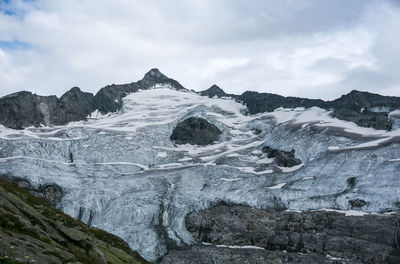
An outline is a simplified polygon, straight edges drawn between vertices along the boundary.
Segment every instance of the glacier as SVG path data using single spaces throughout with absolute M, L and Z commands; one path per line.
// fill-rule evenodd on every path
M 208 98 L 191 91 L 180 91 L 159 85 L 147 90 L 142 90 L 128 95 L 123 99 L 123 107 L 119 112 L 102 115 L 95 111 L 85 121 L 73 122 L 65 126 L 43 127 L 30 127 L 23 130 L 14 130 L 0 126 L 0 174 L 7 174 L 28 180 L 33 186 L 54 183 L 62 187 L 65 194 L 57 208 L 74 217 L 78 217 L 79 211 L 83 209 L 83 221 L 88 222 L 93 215 L 92 225 L 112 233 L 124 239 L 135 250 L 149 260 L 153 261 L 163 256 L 171 245 L 191 244 L 195 241 L 185 227 L 185 218 L 188 213 L 205 209 L 219 203 L 245 204 L 259 209 L 304 210 L 340 210 L 353 212 L 349 200 L 362 199 L 368 203 L 360 209 L 365 213 L 385 213 L 399 210 L 400 194 L 400 130 L 384 131 L 358 126 L 354 123 L 332 118 L 329 111 L 317 107 L 288 109 L 280 108 L 273 111 L 249 116 L 245 106 L 228 98 Z M 170 141 L 170 135 L 178 123 L 192 116 L 202 117 L 218 127 L 223 132 L 218 141 L 209 146 L 177 145 Z M 294 149 L 297 157 L 302 160 L 302 164 L 291 168 L 278 167 L 260 151 L 264 145 L 287 151 Z

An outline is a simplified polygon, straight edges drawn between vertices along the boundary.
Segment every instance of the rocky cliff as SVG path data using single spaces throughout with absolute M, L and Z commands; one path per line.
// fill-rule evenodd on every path
M 16 93 L 0 98 L 0 123 L 7 127 L 16 129 L 20 129 L 31 126 L 37 126 L 44 125 L 48 126 L 53 125 L 62 125 L 74 121 L 83 120 L 92 112 L 97 108 L 93 94 L 82 92 L 78 87 L 74 87 L 60 98 L 53 96 L 41 96 L 24 91 Z
M 330 263 L 354 263 L 400 263 L 400 248 L 399 244 L 400 232 L 400 214 L 386 215 L 347 215 L 343 213 L 332 211 L 315 211 L 301 212 L 265 210 L 257 210 L 246 206 L 230 205 L 219 205 L 207 210 L 190 213 L 186 220 L 186 227 L 199 243 L 191 248 L 183 248 L 172 251 L 165 256 L 161 263 L 239 263 L 305 263 L 309 264 Z

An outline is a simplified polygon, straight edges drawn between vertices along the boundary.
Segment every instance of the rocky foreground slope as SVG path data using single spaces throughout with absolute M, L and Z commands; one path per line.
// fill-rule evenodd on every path
M 28 191 L 4 180 L 0 179 L 0 263 L 33 263 L 91 263 L 95 264 L 102 263 L 148 263 L 135 252 L 121 239 L 100 229 L 92 228 L 52 207 L 47 201 L 32 194 Z

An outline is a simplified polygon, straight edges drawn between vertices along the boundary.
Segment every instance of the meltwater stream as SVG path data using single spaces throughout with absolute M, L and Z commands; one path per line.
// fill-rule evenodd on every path
M 67 126 L 31 128 L 19 131 L 0 127 L 0 173 L 27 179 L 34 185 L 56 183 L 64 189 L 65 195 L 58 207 L 70 216 L 77 217 L 81 207 L 84 212 L 82 220 L 88 222 L 89 214 L 93 215 L 92 225 L 115 234 L 127 241 L 131 247 L 151 261 L 165 255 L 169 243 L 192 243 L 192 238 L 185 228 L 185 216 L 192 211 L 205 209 L 219 202 L 246 204 L 258 208 L 275 208 L 295 210 L 333 209 L 342 210 L 352 210 L 349 201 L 353 199 L 365 200 L 364 212 L 384 212 L 400 210 L 396 205 L 400 200 L 400 129 L 389 132 L 359 127 L 352 123 L 331 118 L 328 112 L 319 108 L 303 109 L 278 109 L 274 112 L 251 116 L 245 115 L 246 107 L 228 98 L 223 99 L 202 97 L 193 92 L 176 91 L 162 86 L 128 95 L 120 112 L 103 116 L 94 112 L 86 121 L 71 123 Z M 191 116 L 203 117 L 216 126 L 223 132 L 218 142 L 208 146 L 174 145 L 169 138 L 176 124 Z M 291 168 L 278 167 L 260 151 L 264 145 L 288 151 L 294 149 L 297 157 L 302 160 L 302 164 Z

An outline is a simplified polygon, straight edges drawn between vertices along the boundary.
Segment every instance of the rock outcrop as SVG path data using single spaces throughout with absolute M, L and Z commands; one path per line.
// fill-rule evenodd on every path
M 295 157 L 294 152 L 295 154 L 295 150 L 287 151 L 280 150 L 274 149 L 268 146 L 264 146 L 261 151 L 266 154 L 268 158 L 274 158 L 275 163 L 279 166 L 284 167 L 292 167 L 301 164 L 301 160 Z
M 206 120 L 202 118 L 198 117 L 191 117 L 179 123 L 171 134 L 170 138 L 174 143 L 179 144 L 205 145 L 211 144 L 216 141 L 217 141 L 219 137 L 222 132 L 214 125 L 210 123 Z
M 199 92 L 201 96 L 207 96 L 211 98 L 216 97 L 223 97 L 230 96 L 224 92 L 220 87 L 214 84 L 209 89 Z
M 43 199 L 37 197 L 25 190 L 0 178 L 0 263 L 81 263 L 148 263 L 135 252 L 121 239 L 100 229 L 91 228 L 83 223 L 68 216 L 53 207 Z
M 305 107 L 306 108 L 317 106 L 323 108 L 325 101 L 318 99 L 311 99 L 295 97 L 286 97 L 274 94 L 268 93 L 259 93 L 258 92 L 246 91 L 236 99 L 246 105 L 250 114 L 253 114 L 265 112 L 271 112 L 280 107 L 287 108 Z
M 349 94 L 344 95 L 337 99 L 326 103 L 325 108 L 330 108 L 334 109 L 333 116 L 334 116 L 340 119 L 354 122 L 361 126 L 368 127 L 372 127 L 378 129 L 390 130 L 392 127 L 388 114 L 392 111 L 400 108 L 400 98 L 389 96 L 383 96 L 371 93 L 352 90 Z
M 13 129 L 20 129 L 31 126 L 50 125 L 62 125 L 72 121 L 77 121 L 83 119 L 96 109 L 96 105 L 93 94 L 82 92 L 78 87 L 74 87 L 63 95 L 60 99 L 55 96 L 41 96 L 24 91 L 16 93 L 0 98 L 0 124 Z
M 264 210 L 258 210 L 243 206 L 234 206 L 220 205 L 204 211 L 189 214 L 186 220 L 186 226 L 196 240 L 204 245 L 199 244 L 189 249 L 174 250 L 165 256 L 162 263 L 188 263 L 184 261 L 190 259 L 196 263 L 210 263 L 213 259 L 219 263 L 360 263 L 400 263 L 400 249 L 398 241 L 400 234 L 400 215 L 380 215 L 346 216 L 342 213 L 322 211 L 299 212 Z
M 79 87 L 74 87 L 63 95 L 61 96 L 59 100 L 61 104 L 60 108 L 65 108 L 65 119 L 63 122 L 67 123 L 73 121 L 78 121 L 84 119 L 97 108 L 97 104 L 95 100 L 94 94 L 81 91 Z
M 57 96 L 40 96 L 33 94 L 30 92 L 22 91 L 5 96 L 0 99 L 0 123 L 7 127 L 18 129 L 30 126 L 39 126 L 42 124 L 55 123 L 59 123 L 58 116 L 49 113 L 55 113 L 58 107 L 59 102 Z

